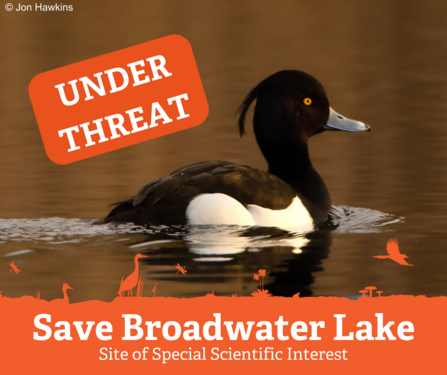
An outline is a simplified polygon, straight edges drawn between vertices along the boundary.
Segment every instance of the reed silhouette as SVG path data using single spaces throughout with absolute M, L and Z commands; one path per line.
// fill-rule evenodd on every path
M 387 248 L 386 248 L 389 255 L 385 256 L 373 256 L 373 257 L 381 259 L 390 259 L 402 265 L 411 266 L 413 266 L 413 264 L 408 264 L 404 259 L 409 257 L 407 255 L 403 254 L 401 254 L 399 248 L 397 239 L 389 239 L 387 243 Z
M 139 266 L 138 259 L 142 258 L 143 257 L 148 257 L 146 256 L 141 254 L 137 254 L 134 259 L 135 265 L 135 269 L 133 273 L 129 275 L 126 279 L 122 278 L 119 291 L 118 292 L 118 296 L 123 296 L 125 291 L 129 292 L 128 293 L 128 296 L 133 296 L 132 293 L 132 289 L 139 284 Z M 137 296 L 139 296 L 140 292 L 140 290 L 137 286 Z M 142 292 L 142 285 L 141 287 L 141 294 Z M 141 283 L 141 278 L 140 281 Z
M 260 286 L 261 290 L 262 288 L 261 280 L 258 274 L 254 274 L 254 280 L 259 281 Z
M 266 270 L 264 269 L 260 269 L 258 272 L 258 274 L 254 274 L 254 280 L 255 280 L 259 281 L 260 285 L 260 289 L 263 290 L 264 288 L 264 278 L 266 274 Z
M 258 272 L 258 274 L 254 274 L 254 280 L 258 280 L 260 284 L 260 289 L 252 293 L 252 296 L 257 297 L 268 297 L 273 296 L 267 292 L 269 291 L 267 290 L 265 290 L 264 287 L 264 278 L 266 274 L 266 270 L 264 269 L 260 269 Z
M 271 297 L 272 295 L 268 293 L 268 290 L 263 290 L 259 289 L 251 294 L 253 295 L 251 296 L 258 297 Z
M 156 284 L 152 290 L 153 294 L 154 292 L 154 297 L 156 297 L 156 292 L 157 282 Z
M 62 300 L 61 298 L 55 299 L 50 302 L 54 303 L 60 303 L 69 304 L 69 299 L 67 294 L 67 290 L 69 289 L 73 289 L 67 283 L 63 283 L 63 287 L 62 288 L 64 297 Z M 39 293 L 39 300 L 40 298 L 40 291 Z
M 144 282 L 142 279 L 142 277 L 140 276 L 138 281 L 137 288 L 137 297 L 142 297 L 143 292 Z

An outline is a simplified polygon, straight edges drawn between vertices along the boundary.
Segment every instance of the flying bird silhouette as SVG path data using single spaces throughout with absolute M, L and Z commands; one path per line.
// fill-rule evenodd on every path
M 413 266 L 413 264 L 408 264 L 404 259 L 409 257 L 404 254 L 400 253 L 397 239 L 389 239 L 387 243 L 387 251 L 389 255 L 385 256 L 373 256 L 373 257 L 381 259 L 388 259 L 388 258 L 402 265 L 411 266 Z

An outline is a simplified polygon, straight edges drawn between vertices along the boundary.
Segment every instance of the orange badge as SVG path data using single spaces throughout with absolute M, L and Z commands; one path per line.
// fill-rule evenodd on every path
M 47 155 L 56 164 L 67 164 L 199 125 L 205 120 L 208 114 L 208 105 L 190 44 L 185 38 L 176 35 L 166 37 L 114 52 L 43 73 L 34 77 L 29 86 L 29 93 Z

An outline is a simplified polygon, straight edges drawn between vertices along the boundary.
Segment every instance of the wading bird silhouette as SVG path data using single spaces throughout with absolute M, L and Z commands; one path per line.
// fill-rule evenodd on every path
M 73 289 L 67 283 L 63 283 L 63 287 L 62 288 L 64 296 L 64 297 L 62 300 L 61 298 L 55 299 L 50 302 L 54 302 L 59 303 L 69 304 L 69 299 L 67 293 L 67 289 Z M 39 293 L 39 299 L 40 297 L 40 291 Z
M 373 256 L 373 257 L 381 259 L 388 259 L 388 258 L 402 265 L 411 266 L 413 266 L 413 264 L 408 264 L 404 259 L 409 257 L 404 254 L 400 253 L 397 239 L 389 239 L 387 243 L 387 251 L 389 255 L 385 256 Z
M 135 265 L 135 269 L 133 273 L 129 275 L 125 280 L 123 276 L 123 278 L 121 282 L 120 288 L 118 292 L 118 295 L 122 296 L 126 290 L 127 292 L 128 290 L 128 295 L 132 296 L 132 290 L 136 285 L 137 287 L 138 280 L 139 268 L 138 259 L 144 257 L 148 257 L 146 256 L 141 254 L 137 254 L 134 259 Z

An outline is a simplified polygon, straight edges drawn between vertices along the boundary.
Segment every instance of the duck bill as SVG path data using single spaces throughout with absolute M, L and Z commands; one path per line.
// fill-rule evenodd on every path
M 366 131 L 370 131 L 370 126 L 358 121 L 347 118 L 339 114 L 330 107 L 330 113 L 328 121 L 323 125 L 323 130 L 338 131 L 357 132 Z

